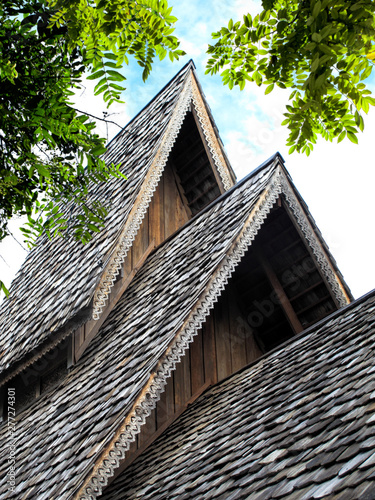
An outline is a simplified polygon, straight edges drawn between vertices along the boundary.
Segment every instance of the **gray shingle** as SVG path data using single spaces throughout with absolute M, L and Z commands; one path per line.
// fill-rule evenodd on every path
M 198 498 L 197 491 L 202 485 L 210 490 L 218 485 L 204 473 L 208 456 L 221 480 L 220 494 L 229 496 L 235 487 L 239 498 L 283 498 L 287 499 L 336 498 L 357 498 L 375 490 L 375 464 L 372 444 L 375 428 L 374 409 L 372 401 L 362 390 L 363 385 L 368 388 L 367 395 L 371 395 L 375 374 L 372 369 L 375 365 L 374 348 L 375 342 L 375 291 L 336 315 L 322 326 L 278 348 L 264 358 L 207 391 L 156 441 L 104 492 L 103 500 L 136 499 L 138 490 L 156 474 L 163 475 L 158 494 L 160 498 L 174 498 L 177 489 L 181 490 L 195 471 L 202 471 L 191 487 L 191 498 Z M 297 411 L 290 415 L 290 419 L 305 435 L 301 440 L 298 432 L 294 433 L 295 442 L 278 430 L 277 422 L 283 421 L 282 414 L 290 413 L 290 400 L 299 401 Z M 184 448 L 185 465 L 183 475 L 175 465 L 176 453 L 165 455 L 163 450 L 167 442 L 169 449 Z M 301 379 L 299 372 L 313 373 L 317 380 L 324 380 L 324 394 L 332 396 L 323 398 L 309 376 Z M 332 416 L 337 414 L 334 438 L 327 426 L 326 413 L 331 411 Z M 367 370 L 352 370 L 356 360 L 366 359 Z M 229 428 L 233 431 L 229 440 L 221 440 L 219 429 Z M 238 441 L 253 444 L 246 453 L 234 444 Z M 241 418 L 241 424 L 232 427 L 232 413 Z M 208 451 L 208 455 L 199 455 L 199 448 Z M 145 500 L 155 498 L 146 494 L 141 497 Z M 305 457 L 295 454 L 304 449 Z M 242 394 L 251 394 L 251 398 L 243 398 Z M 203 427 L 198 426 L 201 421 L 206 423 Z M 262 426 L 261 440 L 259 431 Z

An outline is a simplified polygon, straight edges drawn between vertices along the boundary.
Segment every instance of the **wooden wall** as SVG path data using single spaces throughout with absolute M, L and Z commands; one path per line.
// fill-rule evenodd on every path
M 130 463 L 133 457 L 137 456 L 153 437 L 157 437 L 161 430 L 178 416 L 187 404 L 193 400 L 195 395 L 199 395 L 206 386 L 218 382 L 260 357 L 262 353 L 255 341 L 245 318 L 236 304 L 234 291 L 228 286 L 195 339 L 168 381 L 165 391 L 152 414 L 143 428 L 136 441 L 132 446 L 126 461 Z
M 71 351 L 69 355 L 69 365 L 79 360 L 86 348 L 118 301 L 133 278 L 137 269 L 141 267 L 152 249 L 160 244 L 167 238 L 188 221 L 191 216 L 187 205 L 179 188 L 179 180 L 171 166 L 167 164 L 151 201 L 150 205 L 124 263 L 123 268 L 111 291 L 107 304 L 99 320 L 90 320 L 76 331 L 72 340 Z
M 154 241 L 156 247 L 187 222 L 190 218 L 177 186 L 178 180 L 169 164 L 167 164 L 162 177 L 153 196 L 147 213 L 137 234 L 125 264 L 125 274 L 130 272 L 145 252 L 150 244 Z

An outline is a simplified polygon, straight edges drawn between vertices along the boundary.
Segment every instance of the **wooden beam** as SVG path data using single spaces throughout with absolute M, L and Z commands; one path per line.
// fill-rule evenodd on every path
M 272 268 L 269 262 L 261 248 L 258 243 L 258 245 L 254 245 L 254 252 L 256 257 L 260 263 L 272 287 L 275 291 L 280 302 L 280 304 L 292 328 L 295 333 L 299 333 L 303 331 L 303 328 L 287 296 L 280 282 Z
M 210 168 L 210 163 L 208 159 L 207 158 L 204 162 L 192 171 L 190 173 L 183 181 L 185 183 L 189 182 L 190 178 L 191 179 L 205 167 L 208 165 Z M 181 168 L 180 171 L 182 170 Z
M 180 176 L 179 175 L 176 167 L 174 163 L 171 161 L 171 166 L 178 192 L 180 196 L 182 204 L 185 209 L 186 210 L 188 219 L 192 218 L 192 213 L 190 208 L 188 205 L 188 201 L 186 197 L 186 194 L 183 187 Z
M 213 183 L 201 193 L 193 200 L 188 204 L 190 208 L 193 205 L 207 194 L 211 191 L 217 187 L 218 186 L 214 183 Z M 208 200 L 211 201 L 213 200 Z

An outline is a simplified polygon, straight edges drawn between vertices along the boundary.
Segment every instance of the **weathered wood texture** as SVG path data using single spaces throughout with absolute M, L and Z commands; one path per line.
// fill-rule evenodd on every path
M 250 329 L 236 302 L 233 291 L 229 285 L 228 290 L 223 293 L 212 313 L 195 338 L 188 351 L 176 367 L 156 408 L 143 427 L 137 441 L 137 447 L 132 448 L 125 459 L 131 463 L 133 453 L 139 455 L 139 451 L 152 441 L 152 436 L 160 435 L 158 430 L 165 426 L 166 422 L 173 422 L 173 416 L 177 417 L 190 399 L 201 392 L 203 386 L 222 380 L 261 356 L 262 352 L 257 345 Z
M 208 498 L 261 500 L 281 498 L 287 500 L 322 498 L 326 499 L 373 499 L 375 488 L 374 442 L 375 428 L 374 408 L 375 360 L 373 353 L 375 337 L 375 292 L 336 314 L 331 320 L 317 326 L 276 351 L 207 391 L 174 422 L 162 437 L 145 451 L 103 494 L 102 500 L 149 500 L 173 498 L 204 499 Z
M 136 236 L 131 249 L 126 259 L 116 282 L 111 292 L 107 305 L 102 314 L 100 320 L 91 320 L 77 330 L 74 336 L 74 361 L 78 360 L 112 309 L 131 282 L 136 273 L 143 264 L 150 252 L 189 220 L 188 212 L 177 185 L 178 181 L 171 166 L 167 164 L 146 214 Z

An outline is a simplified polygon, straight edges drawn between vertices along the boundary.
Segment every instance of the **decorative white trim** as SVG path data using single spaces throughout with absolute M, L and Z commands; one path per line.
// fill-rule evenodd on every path
M 217 170 L 221 178 L 225 190 L 229 190 L 234 184 L 229 172 L 219 144 L 211 123 L 195 78 L 192 78 L 192 95 L 194 107 L 195 109 L 205 137 Z
M 191 102 L 193 102 L 195 108 L 214 161 L 226 190 L 232 187 L 233 183 L 231 179 L 223 156 L 208 116 L 198 87 L 190 71 L 187 77 L 164 136 L 155 158 L 147 173 L 136 202 L 121 233 L 118 243 L 101 279 L 94 296 L 92 319 L 98 320 L 107 302 L 109 295 L 119 273 L 123 263 L 140 227 L 163 172 L 170 153 L 174 145 Z
M 110 477 L 114 475 L 131 444 L 139 433 L 147 418 L 155 407 L 164 389 L 168 379 L 183 356 L 217 301 L 238 264 L 251 244 L 282 190 L 280 180 L 281 171 L 278 167 L 271 179 L 268 187 L 253 209 L 231 249 L 225 257 L 208 284 L 204 296 L 199 300 L 158 365 L 156 371 L 152 374 L 148 383 L 112 442 L 111 448 L 96 466 L 93 474 L 86 485 L 81 489 L 76 498 L 83 500 L 93 500 L 100 496 Z
M 277 167 L 265 191 L 260 197 L 231 248 L 206 287 L 206 292 L 196 305 L 185 322 L 183 327 L 178 333 L 149 380 L 141 395 L 118 432 L 105 456 L 95 468 L 92 476 L 79 492 L 77 497 L 81 500 L 93 500 L 100 496 L 110 477 L 114 475 L 129 448 L 159 400 L 169 378 L 208 316 L 221 294 L 237 266 L 259 231 L 264 221 L 282 192 L 285 196 L 287 201 L 313 252 L 340 304 L 346 305 L 348 301 L 343 293 L 339 282 L 307 218 L 280 167 Z
M 281 175 L 281 181 L 282 191 L 285 196 L 287 202 L 294 215 L 296 220 L 308 243 L 313 253 L 318 265 L 323 273 L 340 307 L 346 306 L 350 301 L 350 300 L 338 278 L 334 269 L 322 248 L 322 246 L 317 237 L 310 223 L 290 185 L 285 175 Z

